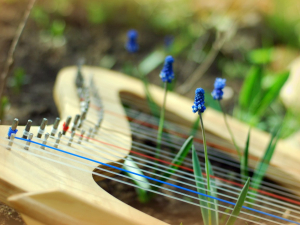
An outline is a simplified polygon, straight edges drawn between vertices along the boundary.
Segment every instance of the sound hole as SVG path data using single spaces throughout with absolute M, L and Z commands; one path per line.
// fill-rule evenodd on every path
M 112 180 L 104 180 L 97 182 L 104 190 L 125 203 L 145 213 L 171 224 L 203 224 L 199 207 L 188 203 L 193 202 L 197 203 L 197 195 L 164 185 L 161 187 L 170 189 L 171 190 L 161 189 L 157 189 L 164 195 L 150 195 L 151 199 L 145 203 L 142 203 L 138 196 L 137 191 L 134 187 Z M 150 116 L 150 111 L 145 100 L 129 93 L 121 93 L 121 98 L 128 118 L 131 126 L 133 142 L 131 156 L 137 156 L 136 152 L 145 155 L 145 157 L 134 157 L 135 162 L 139 164 L 141 169 L 151 172 L 155 172 L 155 168 L 149 169 L 150 162 L 143 159 L 151 159 L 155 156 L 156 138 L 156 127 L 158 118 Z M 216 185 L 218 189 L 218 196 L 227 201 L 231 201 L 230 196 L 226 197 L 221 195 L 228 195 L 227 191 L 222 191 L 226 180 L 230 183 L 236 183 L 241 184 L 238 181 L 240 171 L 238 163 L 235 159 L 222 152 L 218 149 L 210 147 L 210 160 L 215 171 L 216 180 Z M 185 134 L 186 130 L 180 125 L 184 124 L 191 128 L 191 125 L 171 112 L 166 112 L 166 117 L 168 121 L 177 123 L 175 125 L 167 124 L 165 144 L 162 147 L 161 158 L 170 157 L 170 154 L 174 154 L 178 151 L 185 138 L 179 138 L 171 132 L 175 130 Z M 194 179 L 187 180 L 183 177 L 172 176 L 168 182 L 172 184 L 179 185 L 188 188 L 195 184 Z M 228 143 L 210 134 L 209 139 L 223 146 L 232 147 Z M 187 157 L 184 165 L 189 168 L 192 168 L 191 163 L 191 153 Z M 129 178 L 116 176 L 113 178 L 129 183 L 133 183 Z M 202 164 L 204 164 L 204 159 L 201 154 L 201 143 L 196 145 L 199 149 L 199 158 Z M 220 220 L 225 220 L 221 223 L 225 223 L 228 216 L 220 214 Z M 277 191 L 282 192 L 287 190 L 281 189 L 268 192 L 278 195 Z M 172 192 L 177 191 L 193 197 L 188 197 Z M 236 224 L 245 224 L 245 220 L 237 220 Z M 277 185 L 269 180 L 263 180 L 271 185 Z M 185 171 L 186 176 L 192 175 L 192 171 Z M 271 207 L 267 204 L 261 203 L 261 207 Z M 253 219 L 253 215 L 243 217 L 247 219 Z M 179 201 L 173 198 L 179 198 L 185 200 L 185 202 Z M 284 216 L 281 214 L 272 212 L 272 214 L 279 216 Z M 264 220 L 263 224 L 275 224 L 272 222 L 265 222 Z M 225 211 L 222 207 L 219 211 Z M 156 177 L 153 175 L 146 174 L 152 177 Z M 125 172 L 120 174 L 126 176 Z M 231 205 L 221 204 L 227 206 Z

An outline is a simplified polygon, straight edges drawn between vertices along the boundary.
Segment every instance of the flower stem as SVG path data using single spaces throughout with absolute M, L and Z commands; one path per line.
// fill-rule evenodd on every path
M 231 129 L 230 128 L 229 124 L 227 120 L 227 117 L 223 108 L 220 102 L 221 101 L 218 101 L 221 109 L 223 113 L 224 120 L 228 131 L 231 137 L 231 139 L 237 151 L 240 161 L 242 160 L 242 157 L 241 152 L 234 138 L 234 136 Z
M 164 95 L 163 104 L 161 109 L 159 125 L 157 137 L 157 148 L 155 157 L 158 158 L 159 158 L 159 155 L 161 147 L 161 143 L 162 135 L 164 124 L 164 120 L 165 108 L 167 92 L 167 82 L 164 82 Z
M 205 167 L 207 183 L 207 194 L 210 195 L 211 195 L 210 190 L 211 190 L 210 183 L 210 177 L 209 168 L 208 155 L 206 142 L 206 138 L 205 133 L 203 121 L 201 112 L 199 112 L 200 123 L 202 132 L 203 140 L 204 153 L 205 159 Z M 208 210 L 209 225 L 211 225 L 211 210 Z M 210 207 L 210 203 L 208 201 L 207 205 L 209 209 Z

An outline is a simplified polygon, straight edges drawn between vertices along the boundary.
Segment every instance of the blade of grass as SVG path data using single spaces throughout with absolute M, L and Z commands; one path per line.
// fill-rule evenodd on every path
M 197 190 L 199 193 L 206 194 L 204 185 L 202 182 L 204 178 L 203 175 L 201 168 L 199 159 L 194 147 L 194 145 L 192 145 L 192 158 L 194 174 L 197 188 Z M 209 216 L 207 207 L 207 202 L 204 202 L 208 199 L 204 196 L 200 195 L 198 195 L 200 206 L 203 206 L 201 207 L 200 207 L 204 225 L 208 225 L 209 223 Z
M 262 71 L 261 67 L 255 66 L 253 66 L 250 70 L 243 84 L 242 88 L 240 92 L 239 100 L 239 104 L 242 109 L 248 109 L 250 105 L 251 105 L 253 100 L 260 91 L 261 89 Z
M 139 201 L 143 203 L 146 203 L 149 199 L 149 197 L 147 191 L 143 189 L 142 188 L 145 188 L 150 189 L 151 187 L 149 182 L 145 177 L 136 175 L 132 173 L 125 173 L 130 177 L 134 179 L 132 180 L 137 186 L 142 187 L 140 188 L 136 188 L 136 193 L 137 191 Z M 139 174 L 144 175 L 143 173 L 133 160 L 132 160 L 130 156 L 127 156 L 127 159 L 125 160 L 123 168 L 129 171 Z
M 227 225 L 233 225 L 242 208 L 244 202 L 247 197 L 247 195 L 249 187 L 250 182 L 250 178 L 248 178 L 239 196 L 235 206 L 226 224 Z
M 240 168 L 243 182 L 244 180 L 245 182 L 246 177 L 248 177 L 249 176 L 248 171 L 248 161 L 249 151 L 250 135 L 251 127 L 248 132 L 248 133 L 245 149 L 241 159 Z
M 171 165 L 168 167 L 167 172 L 162 175 L 166 178 L 162 178 L 159 180 L 164 181 L 168 180 L 169 177 L 176 172 L 179 167 L 183 162 L 190 150 L 192 146 L 193 142 L 193 136 L 188 137 L 186 140 L 179 151 L 175 157 L 172 161 Z M 164 183 L 159 182 L 156 185 L 160 186 Z M 154 190 L 158 189 L 158 187 L 153 187 Z
M 263 157 L 256 168 L 253 176 L 252 181 L 251 187 L 254 189 L 258 189 L 267 170 L 270 162 L 272 158 L 278 139 L 279 141 L 280 131 L 280 126 L 276 128 L 272 134 L 272 136 L 268 146 Z M 254 196 L 255 198 L 254 193 L 258 192 L 256 191 L 251 190 L 251 195 L 253 198 L 249 201 L 252 203 L 255 201 Z
M 268 108 L 273 101 L 277 98 L 279 94 L 281 89 L 287 80 L 289 76 L 289 72 L 285 72 L 281 74 L 280 74 L 274 83 L 267 91 L 260 100 L 257 105 L 258 105 L 257 109 L 254 112 L 255 115 L 262 116 L 267 108 Z
M 211 221 L 213 225 L 218 225 L 219 223 L 218 206 L 218 201 L 215 199 L 213 199 L 209 198 L 209 201 L 212 202 L 212 207 L 217 211 L 211 211 Z M 211 182 L 210 189 L 210 193 L 213 197 L 217 198 L 217 190 L 215 180 L 214 178 L 211 178 L 215 176 L 214 175 L 209 159 L 207 163 L 208 163 L 209 173 L 211 177 L 210 181 Z

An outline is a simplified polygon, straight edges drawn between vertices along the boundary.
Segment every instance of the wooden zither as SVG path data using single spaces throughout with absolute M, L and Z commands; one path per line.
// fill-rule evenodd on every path
M 109 194 L 100 187 L 96 182 L 105 179 L 112 179 L 125 185 L 136 186 L 130 179 L 141 180 L 139 176 L 125 178 L 128 171 L 128 162 L 133 161 L 143 170 L 144 176 L 152 181 L 160 178 L 153 171 L 166 171 L 174 156 L 188 136 L 189 129 L 196 119 L 196 115 L 191 111 L 192 100 L 173 93 L 168 94 L 166 106 L 167 112 L 160 159 L 155 159 L 155 146 L 145 144 L 148 140 L 152 142 L 156 141 L 158 119 L 150 115 L 146 109 L 145 91 L 142 82 L 134 78 L 112 71 L 100 68 L 84 66 L 81 68 L 69 67 L 60 71 L 54 89 L 54 98 L 60 114 L 53 125 L 48 125 L 45 118 L 39 127 L 30 126 L 31 120 L 24 126 L 18 125 L 16 118 L 10 126 L 0 125 L 0 201 L 18 209 L 27 224 L 130 224 L 161 225 L 166 223 L 129 206 Z M 256 190 L 256 201 L 247 208 L 242 210 L 238 220 L 245 224 L 300 224 L 300 196 L 299 185 L 300 177 L 299 166 L 300 158 L 299 149 L 283 141 L 279 141 L 266 176 L 269 180 L 263 182 L 259 190 Z M 218 191 L 218 210 L 220 214 L 229 214 L 233 207 L 228 202 L 235 202 L 243 184 L 243 180 L 236 172 L 239 167 L 236 153 L 230 142 L 230 137 L 221 114 L 208 108 L 203 115 L 205 127 L 208 134 L 209 157 L 213 164 L 215 186 Z M 192 204 L 200 213 L 197 189 L 195 185 L 191 158 L 187 157 L 183 164 L 169 180 L 155 192 L 182 202 L 182 204 Z M 252 128 L 250 147 L 250 165 L 253 169 L 262 156 L 270 138 L 269 134 Z M 248 126 L 232 118 L 228 118 L 238 145 L 243 149 L 246 141 Z M 150 84 L 149 88 L 153 99 L 158 105 L 162 105 L 163 89 Z M 203 157 L 202 139 L 196 135 L 194 142 L 200 158 Z M 131 137 L 147 140 L 139 143 Z M 169 145 L 174 152 L 166 150 Z M 124 108 L 122 104 L 132 106 Z

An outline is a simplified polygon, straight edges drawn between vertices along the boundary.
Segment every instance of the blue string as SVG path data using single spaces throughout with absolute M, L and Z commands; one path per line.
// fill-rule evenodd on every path
M 11 129 L 13 128 L 9 127 L 8 136 L 9 137 L 11 137 L 11 134 L 14 134 L 12 133 L 16 134 L 18 130 L 17 129 L 13 130 Z
M 203 196 L 229 204 L 235 206 L 236 204 L 232 202 L 225 200 L 212 196 L 205 194 L 186 188 L 176 185 L 157 179 L 144 175 L 140 174 L 121 168 L 111 165 L 95 160 L 79 155 L 72 153 L 53 147 L 36 142 L 29 139 L 25 139 L 17 137 L 14 138 L 25 141 L 28 141 L 35 144 L 55 150 L 64 153 L 83 159 L 93 162 L 112 168 L 125 172 L 129 173 L 155 181 L 170 186 L 183 190 Z M 268 213 L 258 210 L 246 206 L 242 206 L 242 208 L 255 212 L 268 216 L 279 219 L 285 221 L 300 225 L 298 222 L 281 217 Z

